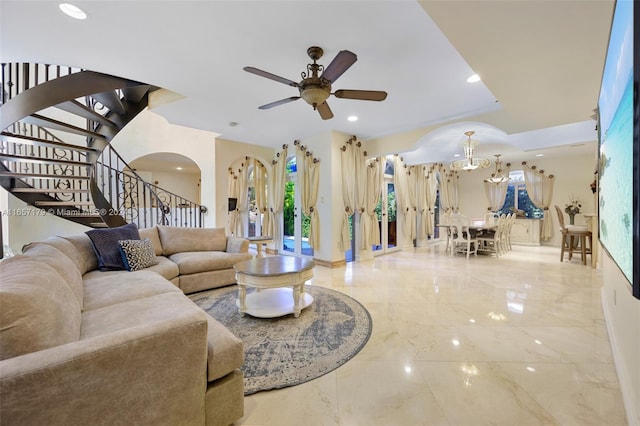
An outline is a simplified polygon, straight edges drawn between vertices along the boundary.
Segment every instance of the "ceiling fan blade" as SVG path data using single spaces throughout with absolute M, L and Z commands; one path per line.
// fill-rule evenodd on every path
M 337 98 L 352 99 L 360 100 L 377 101 L 382 101 L 386 99 L 387 93 L 383 91 L 354 90 L 337 90 L 334 94 Z
M 294 87 L 298 87 L 298 83 L 282 77 L 276 75 L 253 67 L 244 67 L 243 70 L 250 73 L 263 77 L 285 84 Z
M 291 97 L 283 99 L 267 104 L 260 106 L 259 109 L 264 110 L 291 102 L 301 98 L 298 96 L 293 96 L 295 97 Z
M 344 50 L 339 52 L 330 64 L 325 68 L 323 73 L 321 77 L 333 83 L 350 67 L 357 61 L 357 56 L 353 53 L 347 50 Z
M 316 107 L 316 108 L 320 115 L 323 120 L 331 119 L 334 116 L 329 106 L 326 101 L 321 104 Z

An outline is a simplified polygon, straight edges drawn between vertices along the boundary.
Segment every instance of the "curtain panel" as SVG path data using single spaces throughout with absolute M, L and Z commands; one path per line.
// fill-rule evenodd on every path
M 377 157 L 368 161 L 366 173 L 366 192 L 364 212 L 361 217 L 361 221 L 363 229 L 362 238 L 362 249 L 371 249 L 373 245 L 380 245 L 380 232 L 376 210 L 377 205 L 382 195 L 384 172 L 386 164 L 386 157 Z
M 525 186 L 530 199 L 536 207 L 544 210 L 541 229 L 541 240 L 546 241 L 550 240 L 552 236 L 552 227 L 551 220 L 548 209 L 552 200 L 554 184 L 554 175 L 545 176 L 544 170 L 536 170 L 536 166 L 529 167 L 526 162 L 522 162 L 524 174 Z
M 428 168 L 425 178 L 426 204 L 428 210 L 426 226 L 426 231 L 428 235 L 433 236 L 435 229 L 434 217 L 437 198 L 438 183 L 436 167 L 433 163 Z
M 277 248 L 282 246 L 281 220 L 284 198 L 286 175 L 286 169 L 288 150 L 288 145 L 284 144 L 281 152 L 276 154 L 276 158 L 272 162 L 272 168 L 271 173 L 268 177 L 267 206 L 267 213 L 264 218 L 264 224 L 263 235 L 266 231 L 266 235 L 272 236 Z
M 296 158 L 298 181 L 301 186 L 301 196 L 302 212 L 310 218 L 310 226 L 308 243 L 313 248 L 319 248 L 319 217 L 316 210 L 319 182 L 319 160 L 312 155 L 307 149 L 296 141 L 295 144 L 298 148 L 296 152 Z
M 341 235 L 340 244 L 341 250 L 346 251 L 350 249 L 351 236 L 349 232 L 349 217 L 354 214 L 357 202 L 356 197 L 356 180 L 354 176 L 356 172 L 355 165 L 358 147 L 354 146 L 355 137 L 352 137 L 341 149 L 341 176 L 343 203 L 344 207 L 343 221 L 341 229 Z
M 264 230 L 263 228 L 267 210 L 267 170 L 264 164 L 260 160 L 253 158 L 253 170 L 255 194 L 255 198 L 256 206 L 260 220 L 262 220 L 261 225 L 262 233 L 264 236 Z
M 415 237 L 415 214 L 414 205 L 412 205 L 412 199 L 415 199 L 415 195 L 410 194 L 412 189 L 410 186 L 410 167 L 404 165 L 401 157 L 395 155 L 394 160 L 394 186 L 396 197 L 397 210 L 398 214 L 402 214 L 402 228 L 404 237 L 409 238 L 411 242 Z

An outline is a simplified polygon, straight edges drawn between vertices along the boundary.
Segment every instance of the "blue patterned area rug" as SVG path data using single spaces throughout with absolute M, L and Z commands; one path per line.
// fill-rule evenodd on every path
M 245 396 L 261 391 L 293 386 L 315 379 L 334 370 L 356 355 L 365 345 L 369 339 L 372 329 L 372 320 L 370 314 L 359 302 L 344 294 L 330 289 L 308 285 L 304 289 L 315 298 L 313 303 L 302 311 L 297 319 L 291 314 L 277 318 L 255 318 L 249 315 L 241 316 L 236 305 L 237 295 L 237 286 L 223 288 L 190 295 L 191 299 L 199 306 L 224 325 L 243 341 L 245 349 L 245 363 L 243 367 Z

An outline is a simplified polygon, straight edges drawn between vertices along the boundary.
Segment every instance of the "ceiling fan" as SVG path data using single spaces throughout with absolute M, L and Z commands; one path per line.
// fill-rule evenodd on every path
M 316 62 L 324 53 L 322 48 L 313 45 L 306 50 L 308 55 L 314 62 L 307 65 L 307 71 L 301 73 L 302 79 L 299 83 L 253 67 L 243 67 L 246 71 L 299 89 L 300 96 L 293 96 L 260 106 L 259 109 L 263 110 L 288 103 L 302 98 L 316 110 L 324 120 L 331 119 L 334 115 L 326 101 L 331 94 L 338 98 L 374 101 L 382 101 L 386 99 L 387 93 L 383 91 L 355 90 L 338 90 L 332 93 L 332 84 L 350 67 L 357 61 L 357 55 L 347 50 L 341 50 L 326 68 Z

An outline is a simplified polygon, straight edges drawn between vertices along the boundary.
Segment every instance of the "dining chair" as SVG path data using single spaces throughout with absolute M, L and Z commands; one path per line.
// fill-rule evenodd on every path
M 491 231 L 487 231 L 478 237 L 478 241 L 481 246 L 483 251 L 493 253 L 498 257 L 504 253 L 503 241 L 503 237 L 506 220 L 507 220 L 504 213 L 497 218 L 495 229 Z
M 472 234 L 469 228 L 470 222 L 470 218 L 460 215 L 454 215 L 451 219 L 451 224 L 450 228 L 451 236 L 451 255 L 458 252 L 466 254 L 468 260 L 470 253 L 472 253 L 477 256 L 478 242 L 476 236 Z
M 581 226 L 573 225 L 565 226 L 563 211 L 555 204 L 555 209 L 558 215 L 559 227 L 561 234 L 561 254 L 560 261 L 564 261 L 564 255 L 565 251 L 568 251 L 568 259 L 571 261 L 574 249 L 580 249 L 582 265 L 586 265 L 586 254 L 592 255 L 592 233 L 589 231 L 587 226 Z
M 517 216 L 515 213 L 511 213 L 506 224 L 505 235 L 506 233 L 505 241 L 506 239 L 506 245 L 508 249 L 508 251 L 512 251 L 511 232 L 514 224 L 516 220 Z

